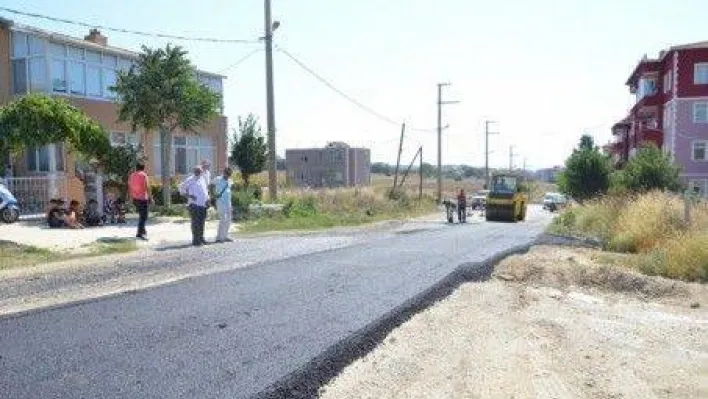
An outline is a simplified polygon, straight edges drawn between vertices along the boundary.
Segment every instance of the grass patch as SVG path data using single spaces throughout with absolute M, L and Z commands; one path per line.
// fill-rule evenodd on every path
M 112 240 L 97 241 L 86 246 L 87 251 L 79 253 L 58 252 L 38 247 L 19 244 L 7 241 L 0 241 L 0 270 L 21 267 L 30 267 L 74 259 L 102 256 L 116 254 L 128 253 L 138 249 L 137 244 L 134 239 L 110 239 Z
M 55 253 L 49 250 L 32 246 L 22 245 L 7 241 L 0 241 L 0 270 L 25 266 L 33 266 L 49 262 L 63 260 L 67 258 L 65 255 Z
M 625 263 L 648 275 L 656 275 L 689 281 L 708 281 L 708 206 L 704 203 L 694 204 L 691 209 L 691 219 L 687 222 L 684 218 L 684 203 L 683 198 L 674 194 L 661 192 L 652 192 L 640 195 L 617 197 L 607 197 L 591 201 L 581 205 L 570 207 L 555 218 L 549 229 L 551 233 L 599 238 L 604 244 L 606 250 L 623 253 L 638 254 Z
M 399 193 L 392 199 L 387 195 L 386 190 L 376 190 L 372 188 L 353 189 L 336 189 L 312 191 L 287 191 L 283 193 L 281 201 L 283 206 L 283 212 L 247 221 L 240 230 L 247 232 L 257 232 L 281 230 L 312 230 L 344 226 L 353 226 L 385 220 L 402 219 L 427 214 L 435 211 L 436 207 L 432 198 L 426 196 L 421 200 L 411 199 L 408 193 L 404 191 Z

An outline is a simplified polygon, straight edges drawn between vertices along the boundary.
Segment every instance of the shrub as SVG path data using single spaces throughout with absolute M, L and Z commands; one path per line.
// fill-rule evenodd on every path
M 670 278 L 679 279 L 687 281 L 699 281 L 704 282 L 708 281 L 708 235 L 697 235 L 681 234 L 670 240 L 664 242 L 661 247 L 654 249 L 641 258 L 638 265 L 639 270 L 646 274 L 653 275 L 658 275 Z
M 189 218 L 189 210 L 185 204 L 173 204 L 169 206 L 160 205 L 156 205 L 152 207 L 152 211 L 160 216 L 173 217 L 178 217 Z
M 188 202 L 186 197 L 179 193 L 179 189 L 177 184 L 172 184 L 170 192 L 171 192 L 171 204 L 185 204 Z M 160 206 L 164 205 L 162 194 L 162 185 L 151 185 L 150 189 L 151 195 L 155 204 L 156 205 Z

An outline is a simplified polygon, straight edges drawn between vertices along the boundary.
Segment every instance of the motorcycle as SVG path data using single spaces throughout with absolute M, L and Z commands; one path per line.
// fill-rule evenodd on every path
M 15 222 L 19 219 L 20 213 L 19 203 L 15 200 L 11 200 L 7 202 L 0 205 L 0 219 L 4 222 L 9 224 Z

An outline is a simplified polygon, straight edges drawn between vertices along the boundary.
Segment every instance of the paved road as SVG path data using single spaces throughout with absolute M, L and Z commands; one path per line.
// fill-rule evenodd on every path
M 262 390 L 337 342 L 438 281 L 461 263 L 481 260 L 501 250 L 529 242 L 545 228 L 549 218 L 534 211 L 527 222 L 520 224 L 473 223 L 466 225 L 444 225 L 438 222 L 417 223 L 414 228 L 337 249 L 268 262 L 249 267 L 200 276 L 152 289 L 59 308 L 0 319 L 0 398 L 246 398 Z

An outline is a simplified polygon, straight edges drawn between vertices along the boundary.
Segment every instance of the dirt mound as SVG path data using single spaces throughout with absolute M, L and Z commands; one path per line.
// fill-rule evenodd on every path
M 605 291 L 629 293 L 645 298 L 692 299 L 704 302 L 708 296 L 708 287 L 697 284 L 690 284 L 665 278 L 642 275 L 631 268 L 632 260 L 631 255 L 614 254 L 591 249 L 548 246 L 538 246 L 532 248 L 527 254 L 508 257 L 497 266 L 493 274 L 494 278 L 510 282 L 528 283 L 541 286 L 548 286 L 566 291 L 572 287 L 594 288 Z

